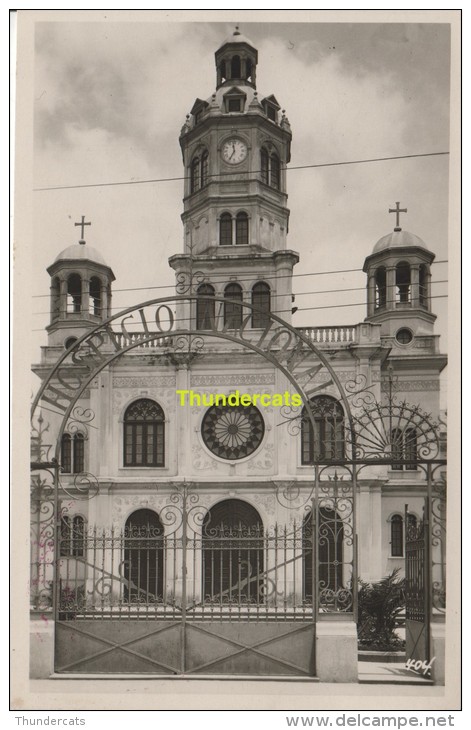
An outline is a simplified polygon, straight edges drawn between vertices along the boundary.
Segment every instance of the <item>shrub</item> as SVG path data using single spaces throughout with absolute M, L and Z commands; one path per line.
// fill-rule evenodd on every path
M 371 584 L 359 579 L 358 602 L 358 637 L 360 647 L 374 650 L 387 651 L 392 651 L 401 649 L 405 643 L 396 635 L 395 628 L 398 616 L 404 609 L 405 605 L 404 592 L 404 579 L 399 577 L 399 569 L 395 569 L 393 572 L 380 581 Z

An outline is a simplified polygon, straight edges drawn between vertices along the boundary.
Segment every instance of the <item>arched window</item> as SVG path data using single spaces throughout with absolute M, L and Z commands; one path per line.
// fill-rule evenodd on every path
M 69 433 L 64 433 L 61 440 L 61 472 L 68 474 L 78 474 L 84 472 L 84 447 L 85 441 L 83 433 L 77 432 L 72 437 Z
M 201 187 L 207 186 L 208 178 L 208 174 L 209 154 L 207 150 L 205 150 L 202 155 L 201 160 Z
M 318 570 L 316 571 L 313 562 L 313 527 L 312 512 L 308 513 L 303 523 L 303 597 L 306 602 L 312 602 L 314 581 L 318 574 L 319 600 L 321 605 L 335 602 L 335 595 L 343 586 L 342 575 L 344 529 L 342 519 L 334 509 L 324 507 L 319 509 L 319 524 L 317 528 L 317 548 Z
M 239 56 L 237 55 L 236 55 L 232 57 L 231 62 L 231 78 L 234 79 L 240 79 L 241 77 L 241 61 Z
M 220 232 L 219 241 L 220 245 L 232 245 L 233 240 L 232 235 L 232 216 L 228 213 L 223 213 L 220 218 Z
M 102 305 L 101 284 L 101 280 L 97 277 L 92 277 L 90 281 L 90 310 L 93 315 L 100 316 L 102 312 Z
M 270 184 L 272 188 L 279 189 L 280 187 L 280 161 L 277 155 L 273 153 L 270 158 L 270 167 L 271 165 L 270 174 Z
M 257 308 L 252 314 L 252 328 L 263 328 L 267 326 L 270 320 L 271 302 L 270 289 L 269 285 L 264 282 L 257 282 L 252 288 L 252 305 Z
M 164 425 L 165 419 L 164 414 L 160 406 L 152 400 L 144 398 L 133 402 L 127 409 L 124 418 L 124 466 L 136 467 L 164 467 Z
M 301 463 L 305 465 L 317 462 L 329 461 L 344 458 L 344 414 L 342 406 L 334 397 L 322 395 L 311 398 L 311 408 L 314 417 L 315 429 L 313 434 L 312 423 L 304 407 L 301 418 L 301 442 L 302 446 L 301 457 Z
M 193 160 L 191 164 L 191 172 L 190 177 L 191 189 L 191 193 L 197 192 L 200 188 L 200 160 L 197 155 Z
M 220 82 L 218 83 L 221 83 L 226 80 L 226 61 L 222 60 L 219 66 Z
M 394 514 L 391 519 L 391 538 L 390 542 L 391 546 L 391 557 L 403 557 L 404 553 L 403 517 L 399 514 Z
M 71 274 L 68 279 L 67 284 L 67 311 L 73 313 L 80 313 L 82 309 L 82 284 L 81 277 L 77 274 Z
M 387 288 L 386 287 L 386 269 L 383 267 L 381 267 L 376 270 L 375 275 L 375 304 L 377 308 L 382 307 L 386 305 Z
M 239 212 L 236 217 L 236 245 L 246 245 L 249 243 L 248 228 L 248 217 L 247 213 L 243 212 Z
M 124 533 L 124 577 L 125 581 L 124 590 L 124 600 L 132 603 L 149 604 L 163 601 L 164 593 L 164 531 L 160 519 L 154 511 L 147 509 L 139 509 L 132 513 L 126 521 Z
M 60 556 L 84 557 L 85 553 L 85 519 L 80 515 L 76 515 L 72 517 L 64 514 L 61 519 L 60 552 Z
M 247 80 L 253 80 L 251 79 L 252 73 L 252 63 L 250 59 L 247 59 L 246 62 L 246 73 L 245 75 Z
M 54 321 L 58 319 L 60 314 L 60 282 L 58 278 L 54 277 L 51 282 L 51 321 Z
M 204 330 L 211 329 L 215 321 L 215 301 L 209 298 L 215 296 L 215 289 L 209 284 L 203 284 L 198 287 L 197 293 L 200 298 L 197 300 L 196 315 L 196 328 L 199 330 Z
M 407 428 L 403 430 L 399 428 L 394 428 L 391 432 L 391 458 L 397 462 L 410 462 L 408 463 L 396 463 L 391 466 L 392 470 L 400 471 L 404 470 L 409 471 L 415 471 L 417 468 L 417 431 L 413 428 Z
M 263 523 L 257 510 L 246 502 L 236 499 L 229 499 L 218 503 L 209 510 L 204 520 L 202 532 L 202 558 L 203 598 L 204 602 L 213 602 L 217 604 L 263 602 Z
M 399 262 L 396 267 L 396 301 L 401 304 L 410 303 L 411 298 L 410 294 L 411 286 L 411 279 L 410 266 L 408 262 Z
M 229 301 L 224 301 L 224 325 L 231 329 L 235 329 L 240 327 L 242 323 L 242 307 L 235 302 L 243 302 L 243 294 L 241 286 L 236 283 L 231 283 L 226 286 L 224 292 L 224 298 Z
M 261 150 L 261 178 L 264 183 L 268 184 L 269 180 L 269 156 L 267 151 L 264 147 Z
M 419 267 L 419 304 L 425 306 L 427 305 L 428 294 L 427 287 L 427 268 L 423 263 Z
M 391 517 L 390 524 L 390 535 L 391 557 L 404 557 L 405 551 L 405 544 L 407 537 L 404 533 L 404 520 L 402 514 L 395 514 Z M 412 533 L 411 537 L 415 537 L 414 532 L 417 528 L 417 517 L 411 513 L 407 513 L 407 533 L 410 529 Z

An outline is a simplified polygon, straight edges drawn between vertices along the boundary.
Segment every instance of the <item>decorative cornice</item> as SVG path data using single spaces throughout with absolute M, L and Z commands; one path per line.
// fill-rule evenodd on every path
M 176 384 L 176 375 L 170 375 L 168 376 L 118 376 L 114 377 L 112 382 L 113 388 L 151 387 L 168 387 Z

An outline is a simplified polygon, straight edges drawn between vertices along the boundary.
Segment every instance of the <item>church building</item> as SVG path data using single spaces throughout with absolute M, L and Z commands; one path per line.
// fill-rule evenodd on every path
M 50 276 L 50 320 L 40 362 L 33 367 L 42 382 L 33 407 L 32 480 L 32 676 L 109 674 L 313 677 L 323 681 L 358 682 L 357 581 L 377 582 L 397 569 L 418 589 L 405 608 L 411 644 L 443 658 L 444 556 L 421 530 L 444 482 L 443 436 L 439 422 L 440 374 L 447 360 L 439 351 L 430 291 L 434 254 L 423 240 L 402 228 L 404 209 L 394 203 L 395 229 L 383 232 L 363 263 L 367 304 L 363 319 L 347 326 L 293 327 L 293 273 L 300 257 L 290 246 L 287 176 L 292 140 L 291 124 L 276 95 L 257 89 L 258 52 L 238 28 L 215 52 L 215 91 L 194 101 L 179 135 L 183 164 L 183 243 L 168 260 L 175 274 L 175 293 L 113 313 L 113 264 L 85 241 L 87 221 L 82 217 L 80 241 L 64 248 L 47 269 Z M 442 681 L 442 665 L 437 659 L 435 681 Z M 408 544 L 408 530 L 414 532 L 414 554 Z M 421 542 L 425 563 L 415 564 Z M 51 611 L 47 629 L 38 617 Z

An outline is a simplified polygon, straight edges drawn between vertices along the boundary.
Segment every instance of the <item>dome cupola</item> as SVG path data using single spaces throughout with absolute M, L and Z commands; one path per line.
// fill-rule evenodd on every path
M 223 85 L 246 84 L 256 88 L 256 67 L 258 59 L 258 53 L 250 40 L 240 33 L 238 25 L 235 27 L 234 33 L 225 40 L 215 54 L 216 67 L 217 71 L 217 81 L 216 88 L 218 89 Z
M 393 231 L 381 237 L 374 246 L 372 252 L 365 260 L 363 268 L 368 277 L 367 292 L 367 321 L 382 323 L 382 334 L 393 336 L 406 325 L 412 334 L 429 332 L 436 317 L 431 311 L 431 297 L 430 293 L 431 281 L 430 267 L 435 256 L 428 248 L 422 239 L 413 233 L 403 230 L 400 225 L 400 213 L 407 213 L 407 209 L 401 209 L 398 201 L 395 208 L 390 208 L 388 212 L 396 214 L 396 224 Z
M 47 270 L 51 277 L 50 298 L 51 321 L 47 329 L 49 335 L 49 344 L 69 346 L 88 329 L 105 320 L 111 315 L 111 285 L 115 278 L 112 270 L 107 264 L 99 251 L 87 245 L 84 239 L 84 227 L 90 225 L 83 215 L 81 222 L 74 225 L 81 227 L 81 236 L 79 242 L 68 246 L 58 254 L 54 262 Z

